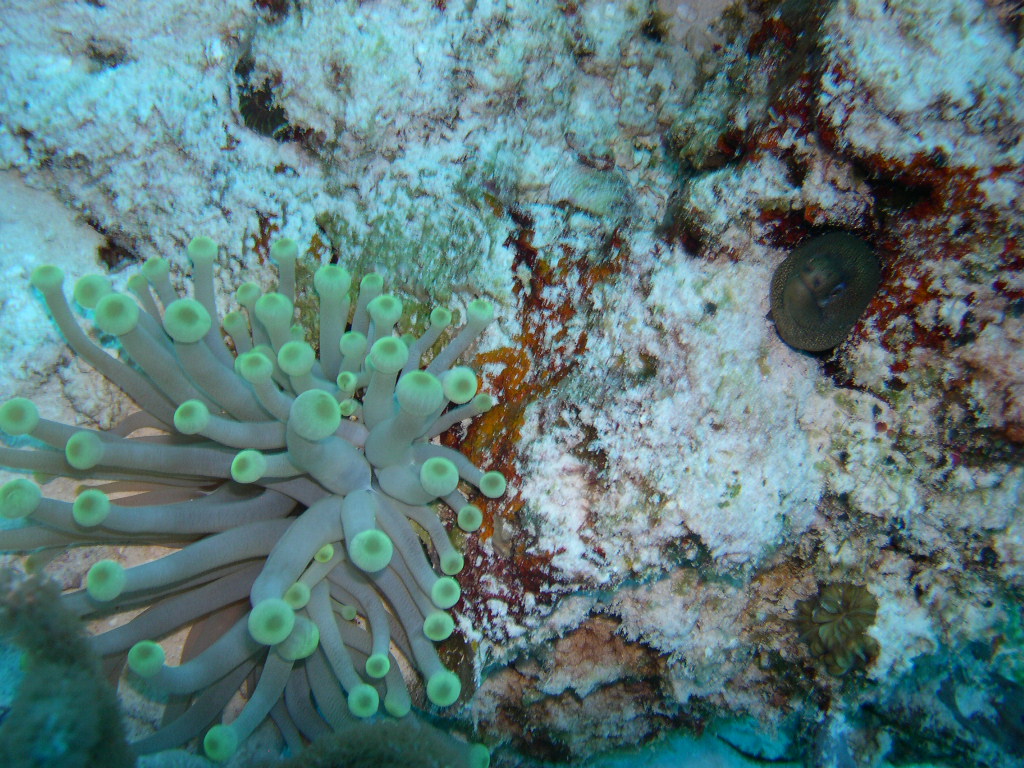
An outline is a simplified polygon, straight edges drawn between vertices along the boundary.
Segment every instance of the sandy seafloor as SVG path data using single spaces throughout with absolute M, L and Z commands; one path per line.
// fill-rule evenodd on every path
M 216 281 L 224 311 L 241 281 L 274 282 L 268 244 L 278 235 L 295 238 L 308 265 L 336 257 L 358 275 L 374 268 L 407 304 L 462 307 L 479 295 L 495 303 L 497 319 L 477 345 L 474 364 L 500 406 L 464 436 L 472 460 L 509 476 L 511 492 L 486 506 L 484 529 L 462 543 L 467 563 L 455 619 L 473 689 L 433 723 L 491 748 L 491 765 L 951 765 L 1024 765 L 1024 511 L 1024 98 L 1021 3 L 990 0 L 723 1 L 253 0 L 148 3 L 131 0 L 1 0 L 0 22 L 0 394 L 32 397 L 45 417 L 106 429 L 135 407 L 69 352 L 27 280 L 35 266 L 54 262 L 72 279 L 100 270 L 121 290 L 147 257 L 168 257 L 178 286 L 189 267 L 183 248 L 198 233 L 222 245 Z M 858 323 L 835 350 L 812 355 L 787 347 L 767 318 L 771 274 L 797 244 L 836 229 L 868 241 L 882 266 L 881 285 Z M 840 675 L 798 635 L 795 606 L 831 583 L 866 588 L 878 606 L 852 666 Z M 62 554 L 48 568 L 67 588 L 110 549 Z M 126 729 L 135 738 L 153 727 L 159 712 L 126 697 Z M 265 754 L 276 751 L 276 731 L 267 723 L 247 748 Z M 179 754 L 147 758 L 139 764 L 204 764 Z M 112 555 L 135 563 L 154 555 L 119 547 Z

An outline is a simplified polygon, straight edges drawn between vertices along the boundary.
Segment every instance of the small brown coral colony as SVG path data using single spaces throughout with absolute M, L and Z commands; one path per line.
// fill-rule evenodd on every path
M 843 341 L 861 316 L 877 290 L 880 280 L 880 265 L 867 243 L 848 233 L 833 232 L 809 240 L 793 251 L 774 273 L 770 291 L 772 317 L 782 340 L 794 348 L 814 352 L 821 352 L 833 348 Z
M 874 623 L 878 602 L 865 586 L 846 583 L 820 584 L 818 594 L 795 604 L 796 616 L 794 620 L 800 636 L 808 645 L 812 654 L 823 661 L 831 674 L 842 675 L 859 664 L 866 663 L 877 654 L 878 648 L 876 641 L 866 634 L 866 630 Z

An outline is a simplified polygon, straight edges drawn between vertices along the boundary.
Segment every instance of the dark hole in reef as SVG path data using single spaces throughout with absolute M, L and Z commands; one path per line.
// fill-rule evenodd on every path
M 990 546 L 984 546 L 979 552 L 978 562 L 983 566 L 987 568 L 995 568 L 999 563 L 999 557 L 997 552 Z
M 761 226 L 760 242 L 773 247 L 791 249 L 810 237 L 812 230 L 808 226 L 802 212 L 797 212 L 773 210 L 763 210 L 758 218 Z
M 234 69 L 234 74 L 241 84 L 248 85 L 248 80 L 254 70 L 255 62 L 251 55 L 247 54 L 239 58 Z
M 957 348 L 966 346 L 975 341 L 977 337 L 977 334 L 972 328 L 964 327 L 959 330 L 953 339 L 953 346 Z
M 306 149 L 315 152 L 323 145 L 324 137 L 311 128 L 290 123 L 285 109 L 275 101 L 274 91 L 280 84 L 282 77 L 278 74 L 265 78 L 257 84 L 250 82 L 256 64 L 250 54 L 241 57 L 235 66 L 234 73 L 238 81 L 238 99 L 237 108 L 245 127 L 254 132 L 281 143 L 294 142 L 302 144 Z
M 668 15 L 656 9 L 651 11 L 643 23 L 640 28 L 641 35 L 646 39 L 656 43 L 663 43 L 668 36 Z
M 933 191 L 928 185 L 915 185 L 907 184 L 891 178 L 881 178 L 868 175 L 866 181 L 878 206 L 878 212 L 882 218 L 894 217 L 921 204 L 929 202 L 933 197 Z
M 794 155 L 789 155 L 785 157 L 785 165 L 792 181 L 795 186 L 802 186 L 808 172 L 808 167 L 807 163 L 800 160 Z
M 240 88 L 238 100 L 238 109 L 247 128 L 261 135 L 279 140 L 281 132 L 288 127 L 287 113 L 284 108 L 274 102 L 273 89 L 269 78 L 255 88 L 249 85 L 244 85 Z
M 678 191 L 670 197 L 664 217 L 655 230 L 655 234 L 667 244 L 678 244 L 691 253 L 699 254 L 703 247 L 699 226 L 692 218 L 690 209 L 686 205 Z
M 117 271 L 126 265 L 130 263 L 138 261 L 137 257 L 127 249 L 107 239 L 97 250 L 97 254 L 100 260 L 107 266 L 110 271 Z
M 292 0 L 254 0 L 253 5 L 254 9 L 261 11 L 273 22 L 278 22 L 287 17 L 291 9 L 292 4 Z
M 97 256 L 110 272 L 115 272 L 119 271 L 128 265 L 142 261 L 140 257 L 128 247 L 119 241 L 120 237 L 116 232 L 111 232 L 94 220 L 88 220 L 87 224 L 105 239 L 97 248 Z
M 86 44 L 85 53 L 90 62 L 89 68 L 92 73 L 115 68 L 124 63 L 128 58 L 126 48 L 115 42 L 96 39 L 92 39 Z
M 901 392 L 907 388 L 908 384 L 899 377 L 894 376 L 885 381 L 886 387 L 894 391 Z

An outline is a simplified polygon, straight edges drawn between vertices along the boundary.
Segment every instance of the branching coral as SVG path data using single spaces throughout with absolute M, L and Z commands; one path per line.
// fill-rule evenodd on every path
M 126 623 L 92 637 L 93 648 L 105 658 L 123 655 L 152 691 L 186 704 L 180 715 L 134 746 L 139 754 L 166 749 L 196 736 L 215 720 L 254 668 L 260 679 L 237 719 L 207 730 L 203 745 L 208 756 L 224 760 L 270 714 L 286 734 L 300 732 L 309 739 L 377 713 L 381 694 L 386 712 L 400 718 L 410 711 L 411 698 L 391 649 L 403 654 L 424 678 L 428 701 L 443 708 L 461 695 L 460 678 L 443 666 L 433 645 L 454 631 L 449 609 L 461 598 L 456 576 L 464 562 L 430 505 L 439 499 L 457 511 L 459 526 L 475 531 L 482 515 L 458 487 L 464 481 L 492 499 L 505 493 L 504 476 L 480 470 L 461 454 L 431 441 L 454 424 L 492 408 L 493 398 L 478 392 L 475 372 L 453 364 L 493 318 L 490 303 L 471 301 L 465 325 L 420 369 L 452 319 L 447 309 L 434 309 L 426 332 L 412 340 L 395 334 L 403 306 L 374 273 L 362 278 L 348 331 L 350 275 L 340 265 L 322 265 L 314 276 L 319 312 L 319 356 L 294 320 L 296 244 L 282 239 L 271 251 L 279 267 L 278 291 L 262 294 L 256 283 L 243 284 L 235 294 L 244 311 L 229 311 L 219 329 L 212 282 L 217 245 L 201 237 L 189 245 L 195 298 L 181 298 L 171 285 L 167 260 L 150 259 L 128 285 L 137 300 L 113 291 L 107 278 L 89 275 L 74 286 L 74 301 L 91 312 L 101 333 L 117 338 L 126 360 L 118 360 L 96 345 L 73 319 L 57 267 L 39 267 L 31 278 L 73 351 L 128 394 L 143 409 L 107 432 L 78 428 L 42 419 L 32 401 L 17 397 L 0 407 L 0 429 L 33 445 L 28 448 L 0 448 L 0 466 L 105 483 L 80 489 L 74 503 L 45 498 L 36 482 L 18 478 L 0 488 L 0 512 L 8 519 L 25 519 L 20 527 L 0 532 L 0 550 L 27 552 L 92 544 L 157 543 L 180 548 L 155 561 L 127 569 L 110 558 L 91 565 L 83 589 L 64 595 L 65 606 L 84 619 L 144 610 Z M 158 639 L 203 617 L 192 629 L 205 649 L 177 666 L 168 665 Z M 443 576 L 435 572 L 416 532 L 428 538 Z M 475 751 L 477 764 L 487 764 L 486 750 Z

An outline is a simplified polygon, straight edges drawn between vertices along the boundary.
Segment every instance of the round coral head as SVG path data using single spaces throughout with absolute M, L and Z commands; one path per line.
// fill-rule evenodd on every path
M 770 295 L 772 316 L 781 339 L 794 348 L 814 352 L 831 349 L 843 341 L 861 316 L 877 289 L 881 277 L 879 263 L 867 243 L 848 233 L 834 232 L 811 239 L 795 249 L 777 269 L 772 278 Z

